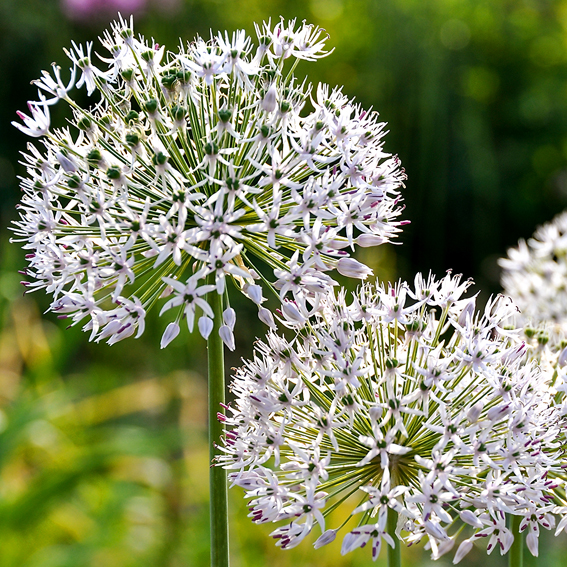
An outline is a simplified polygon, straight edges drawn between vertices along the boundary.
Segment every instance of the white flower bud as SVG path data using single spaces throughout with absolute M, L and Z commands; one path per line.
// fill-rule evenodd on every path
M 482 401 L 479 401 L 467 411 L 467 418 L 469 422 L 474 423 L 478 420 L 483 409 L 484 405 Z
M 496 421 L 501 419 L 510 413 L 511 409 L 510 403 L 505 405 L 499 405 L 494 407 L 489 410 L 487 414 L 487 418 L 491 421 Z
M 275 110 L 277 102 L 276 97 L 277 92 L 276 87 L 274 82 L 269 88 L 261 102 L 261 106 L 264 111 L 268 112 L 272 112 Z
M 360 262 L 352 258 L 341 258 L 337 264 L 337 271 L 342 275 L 349 277 L 360 279 L 366 279 L 368 276 L 373 274 L 372 269 Z
M 258 314 L 258 318 L 265 324 L 271 328 L 276 328 L 272 313 L 267 309 L 263 307 L 260 306 L 259 309 Z
M 328 529 L 315 541 L 314 546 L 315 549 L 318 549 L 330 543 L 335 540 L 337 530 L 332 529 Z
M 558 359 L 558 363 L 561 368 L 567 364 L 567 347 L 565 347 L 561 352 Z
M 371 247 L 376 246 L 382 244 L 387 241 L 384 238 L 374 234 L 365 234 L 367 233 L 357 236 L 359 237 L 355 240 L 356 244 L 362 247 Z
M 444 540 L 448 539 L 448 536 L 444 529 L 441 527 L 439 523 L 433 521 L 428 519 L 424 523 L 424 527 L 426 532 L 430 535 L 439 540 L 445 541 Z
M 534 557 L 538 557 L 538 537 L 536 533 L 532 530 L 530 530 L 526 537 L 526 544 L 530 552 Z M 515 536 L 518 537 L 520 536 Z
M 512 545 L 514 540 L 514 536 L 510 530 L 505 532 L 501 532 L 498 541 L 500 545 L 500 551 L 501 555 L 505 555 L 509 550 Z
M 198 324 L 199 332 L 204 339 L 207 340 L 213 328 L 213 320 L 206 316 L 199 317 Z
M 173 288 L 170 286 L 166 286 L 163 291 L 160 295 L 160 299 L 166 298 L 170 296 L 173 292 Z
M 457 564 L 470 552 L 473 547 L 473 542 L 469 539 L 465 539 L 460 545 L 455 555 L 453 560 L 453 564 Z
M 376 421 L 380 420 L 383 414 L 383 410 L 384 409 L 379 406 L 373 406 L 369 408 L 369 414 L 370 418 L 374 421 Z
M 180 331 L 179 325 L 175 322 L 170 322 L 166 328 L 162 336 L 160 346 L 163 350 L 169 343 L 177 337 Z
M 264 300 L 262 293 L 262 289 L 260 285 L 254 284 L 252 285 L 247 285 L 245 288 L 245 292 L 252 301 L 258 305 L 260 305 Z
M 431 556 L 436 559 L 449 552 L 454 546 L 455 542 L 455 538 L 449 538 L 444 541 L 440 542 L 437 547 L 437 551 Z
M 289 301 L 285 301 L 282 305 L 282 313 L 286 319 L 295 324 L 303 325 L 305 323 L 306 319 L 301 313 L 295 303 Z
M 333 240 L 328 242 L 327 245 L 330 249 L 337 250 L 341 250 L 349 246 L 350 244 L 348 240 L 344 239 L 342 240 Z
M 56 155 L 57 160 L 61 166 L 63 170 L 67 173 L 74 173 L 77 169 L 75 162 L 68 157 L 64 155 L 60 152 L 57 152 Z
M 224 310 L 223 315 L 223 320 L 226 326 L 227 325 L 232 331 L 234 328 L 236 319 L 236 315 L 234 309 L 232 308 L 228 308 Z
M 355 533 L 349 532 L 344 536 L 343 541 L 341 547 L 341 555 L 345 555 L 355 549 L 359 546 L 359 538 Z
M 235 344 L 234 335 L 231 328 L 226 325 L 222 325 L 219 330 L 219 335 L 223 341 L 225 345 L 230 349 L 228 350 L 235 351 Z
M 467 323 L 471 320 L 474 315 L 475 311 L 476 300 L 476 296 L 469 299 L 463 309 L 458 318 L 458 324 L 463 327 L 465 327 Z
M 464 522 L 474 527 L 483 529 L 484 525 L 479 519 L 472 511 L 468 510 L 462 510 L 460 513 L 460 519 Z

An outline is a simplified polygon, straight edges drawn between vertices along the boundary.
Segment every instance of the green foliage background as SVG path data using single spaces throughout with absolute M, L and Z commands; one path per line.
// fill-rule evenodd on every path
M 87 336 L 76 329 L 67 330 L 52 315 L 42 316 L 49 299 L 41 295 L 23 296 L 16 270 L 24 268 L 23 253 L 7 241 L 19 194 L 16 175 L 24 175 L 17 156 L 28 140 L 8 124 L 36 91 L 29 83 L 54 61 L 66 65 L 62 47 L 96 38 L 109 23 L 108 14 L 85 21 L 69 21 L 56 0 L 0 0 L 0 567 L 172 567 L 208 565 L 205 342 L 184 332 L 165 352 L 156 348 L 164 325 L 154 316 L 141 340 L 130 339 L 113 347 L 87 344 Z M 180 37 L 243 28 L 252 33 L 254 21 L 280 17 L 306 19 L 328 29 L 335 52 L 325 60 L 299 67 L 311 80 L 343 85 L 345 93 L 378 110 L 390 126 L 386 150 L 399 154 L 407 170 L 406 217 L 413 222 L 402 234 L 403 245 L 363 251 L 362 257 L 382 279 L 412 278 L 418 270 L 440 274 L 449 269 L 474 277 L 485 294 L 499 291 L 496 259 L 521 237 L 529 237 L 536 227 L 567 206 L 567 0 L 180 0 L 177 9 L 167 10 L 156 0 L 136 20 L 136 30 L 174 49 Z M 340 557 L 340 541 L 314 552 L 308 543 L 288 552 L 279 551 L 267 536 L 271 527 L 250 524 L 241 492 L 231 491 L 231 542 L 234 567 L 287 566 L 359 566 L 371 564 L 368 549 Z M 237 354 L 228 357 L 229 368 L 250 354 L 254 338 L 264 333 L 247 304 L 238 305 Z M 539 565 L 553 567 L 565 564 L 567 539 L 544 534 Z M 505 564 L 500 557 L 477 549 L 467 559 L 467 566 Z M 407 565 L 430 565 L 427 550 L 408 549 L 403 559 Z M 55 123 L 65 119 L 55 110 Z

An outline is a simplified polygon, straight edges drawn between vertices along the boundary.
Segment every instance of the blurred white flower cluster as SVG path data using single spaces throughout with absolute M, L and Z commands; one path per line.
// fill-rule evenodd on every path
M 519 307 L 511 320 L 519 328 L 523 329 L 531 357 L 539 363 L 552 377 L 552 384 L 558 391 L 555 400 L 557 404 L 562 406 L 563 413 L 567 415 L 567 220 L 567 211 L 555 217 L 551 222 L 538 228 L 532 237 L 528 241 L 520 240 L 517 247 L 508 250 L 508 257 L 500 259 L 499 263 L 503 269 L 501 281 L 505 294 L 509 295 Z
M 551 529 L 559 516 L 558 532 L 567 525 L 567 502 L 563 469 L 564 418 L 552 402 L 555 391 L 548 385 L 549 376 L 529 361 L 520 333 L 505 326 L 515 306 L 502 295 L 489 301 L 483 313 L 476 311 L 475 298 L 461 299 L 469 284 L 449 274 L 441 280 L 417 276 L 413 288 L 404 283 L 386 287 L 363 285 L 348 304 L 344 292 L 329 294 L 291 343 L 273 332 L 256 349 L 254 358 L 238 370 L 232 385 L 236 403 L 226 411 L 226 435 L 221 463 L 230 470 L 232 483 L 245 489 L 253 522 L 286 522 L 271 534 L 285 549 L 298 545 L 318 523 L 321 533 L 314 547 L 330 543 L 343 529 L 342 554 L 369 545 L 376 560 L 383 541 L 393 546 L 392 532 L 386 529 L 389 514 L 398 514 L 396 535 L 410 545 L 425 537 L 435 559 L 448 551 L 461 539 L 453 560 L 457 564 L 478 541 L 486 541 L 488 554 L 498 547 L 504 555 L 515 538 L 506 524 L 507 516 L 518 515 L 531 553 L 537 555 L 540 528 Z M 328 516 L 340 506 L 342 514 Z
M 191 330 L 197 317 L 201 334 L 206 338 L 212 330 L 212 311 L 205 300 L 208 293 L 223 294 L 226 307 L 221 336 L 233 348 L 234 311 L 229 307 L 227 279 L 258 306 L 259 319 L 273 327 L 273 314 L 262 306 L 266 289 L 309 309 L 317 306 L 318 298 L 335 284 L 328 271 L 363 279 L 372 271 L 349 256 L 356 246 L 372 246 L 388 242 L 401 230 L 399 189 L 406 178 L 398 160 L 382 150 L 385 127 L 375 112 L 366 112 L 339 91 L 298 81 L 292 73 L 299 60 L 311 61 L 326 55 L 322 30 L 311 25 L 280 22 L 257 25 L 258 46 L 242 31 L 196 40 L 174 53 L 134 35 L 131 22 L 120 20 L 100 39 L 108 54 L 95 58 L 91 43 L 67 51 L 72 64 L 70 83 L 64 84 L 58 65 L 36 82 L 40 90 L 39 101 L 29 103 L 29 115 L 21 113 L 18 128 L 32 137 L 41 137 L 41 150 L 30 144 L 24 158 L 29 176 L 22 181 L 23 197 L 15 233 L 28 251 L 28 290 L 43 288 L 55 297 L 50 309 L 91 332 L 91 339 L 113 343 L 144 330 L 145 313 L 157 304 L 172 318 L 162 338 L 162 348 L 177 336 L 183 317 Z M 74 112 L 68 128 L 51 130 L 49 106 L 63 100 Z M 92 107 L 83 109 L 71 96 L 72 88 L 83 86 L 96 97 Z M 103 70 L 96 65 L 96 58 L 106 64 Z
M 500 259 L 499 264 L 503 268 L 502 285 L 505 293 L 514 299 L 520 311 L 516 318 L 519 325 L 536 328 L 544 324 L 549 328 L 551 341 L 556 340 L 567 331 L 567 213 L 562 213 L 546 224 L 538 228 L 533 236 L 528 241 L 520 240 L 517 247 L 509 249 L 507 258 Z

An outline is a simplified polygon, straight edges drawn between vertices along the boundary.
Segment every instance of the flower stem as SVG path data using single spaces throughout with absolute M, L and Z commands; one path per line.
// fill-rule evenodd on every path
M 509 567 L 523 567 L 523 552 L 524 536 L 519 529 L 522 517 L 517 515 L 512 515 L 510 521 L 510 528 L 514 536 L 514 540 L 508 554 L 508 563 Z
M 397 527 L 398 515 L 394 510 L 390 509 L 388 510 L 387 525 L 387 532 L 393 540 L 395 545 L 393 549 L 390 545 L 387 545 L 388 561 L 388 567 L 401 567 L 401 547 L 400 542 L 395 532 Z
M 218 466 L 213 466 L 215 457 L 219 454 L 216 445 L 220 440 L 223 430 L 223 425 L 219 420 L 217 414 L 222 408 L 220 404 L 225 402 L 224 346 L 219 334 L 219 329 L 222 323 L 223 301 L 222 295 L 213 292 L 209 296 L 209 302 L 214 313 L 214 326 L 207 342 L 208 358 L 208 375 L 209 439 L 209 451 L 211 463 L 210 474 L 210 519 L 211 567 L 229 567 L 228 526 L 227 478 L 225 470 Z

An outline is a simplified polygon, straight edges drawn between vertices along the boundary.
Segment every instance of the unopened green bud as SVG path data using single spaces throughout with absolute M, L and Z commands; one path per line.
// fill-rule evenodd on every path
M 179 70 L 176 74 L 177 79 L 182 83 L 185 84 L 189 83 L 191 77 L 191 73 L 192 72 L 188 71 Z
M 166 89 L 171 90 L 173 89 L 176 81 L 177 81 L 177 77 L 176 73 L 169 73 L 161 77 L 161 83 Z
M 131 147 L 134 147 L 138 145 L 140 141 L 140 136 L 136 133 L 133 132 L 131 133 L 126 134 L 125 139 L 126 143 Z
M 148 99 L 143 105 L 144 110 L 150 115 L 154 114 L 156 111 L 158 107 L 159 102 L 155 99 Z
M 152 161 L 155 166 L 158 165 L 162 166 L 166 164 L 168 159 L 168 158 L 163 152 L 159 151 L 152 156 Z
M 87 161 L 90 165 L 94 167 L 98 167 L 103 160 L 103 158 L 101 152 L 96 148 L 94 148 L 88 152 L 87 157 Z
M 130 110 L 126 116 L 125 119 L 126 123 L 129 124 L 133 123 L 138 121 L 139 116 L 138 112 L 134 110 Z
M 420 330 L 420 321 L 418 320 L 413 320 L 415 321 L 411 321 L 406 324 L 406 330 L 411 333 L 414 333 Z
M 392 369 L 398 367 L 399 364 L 397 360 L 393 358 L 389 358 L 387 359 L 386 360 L 386 366 L 388 369 Z
M 217 155 L 219 150 L 219 149 L 216 143 L 213 142 L 205 144 L 204 148 L 206 155 L 212 156 L 213 155 Z
M 218 115 L 221 122 L 225 123 L 229 122 L 230 119 L 232 115 L 232 111 L 231 111 L 227 109 L 222 109 L 218 111 Z
M 108 179 L 112 180 L 116 180 L 120 178 L 122 173 L 120 167 L 118 166 L 112 166 L 108 168 L 106 172 Z
M 74 174 L 69 177 L 67 181 L 67 185 L 72 189 L 76 189 L 80 187 L 82 183 L 81 179 L 78 175 Z
M 104 127 L 110 127 L 112 124 L 112 117 L 109 115 L 105 115 L 100 118 L 100 121 Z
M 126 40 L 129 39 L 133 37 L 133 30 L 129 28 L 125 28 L 119 32 L 122 38 Z
M 265 138 L 269 137 L 270 133 L 270 128 L 266 125 L 262 125 L 260 128 L 261 135 Z
M 537 340 L 538 344 L 543 345 L 547 344 L 549 340 L 549 336 L 547 332 L 542 331 L 538 333 Z
M 124 80 L 128 82 L 130 82 L 132 79 L 134 70 L 130 68 L 129 69 L 125 69 L 121 71 L 121 75 Z
M 89 117 L 85 116 L 82 117 L 82 118 L 78 120 L 77 125 L 77 127 L 81 130 L 85 131 L 90 129 L 92 125 L 92 122 Z
M 182 202 L 184 201 L 186 196 L 185 191 L 181 190 L 177 191 L 174 191 L 172 196 L 172 200 L 175 202 Z
M 172 108 L 172 113 L 173 117 L 176 122 L 182 122 L 185 117 L 186 113 L 186 109 L 183 107 L 178 105 L 174 105 Z
M 238 190 L 239 186 L 240 188 L 240 183 L 238 179 L 228 178 L 227 177 L 226 184 L 229 190 L 234 191 Z

